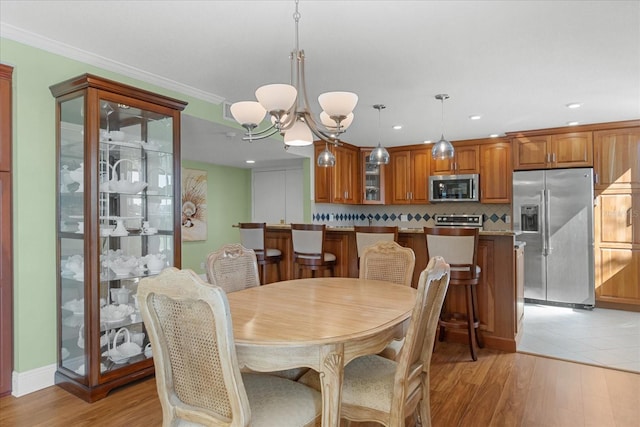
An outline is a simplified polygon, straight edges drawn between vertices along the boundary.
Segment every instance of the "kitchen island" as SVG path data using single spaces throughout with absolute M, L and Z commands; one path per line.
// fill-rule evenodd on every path
M 478 252 L 478 263 L 482 270 L 481 278 L 477 291 L 480 327 L 486 347 L 512 352 L 516 352 L 516 338 L 520 328 L 520 317 L 516 306 L 521 298 L 518 290 L 514 255 L 515 233 L 508 231 L 480 231 Z M 342 277 L 358 277 L 357 252 L 354 227 L 333 227 L 327 226 L 325 250 L 335 254 L 337 258 L 335 274 Z M 282 268 L 283 280 L 293 279 L 294 275 L 290 226 L 283 224 L 267 225 L 266 247 L 281 249 L 283 255 Z M 428 262 L 426 251 L 426 241 L 422 228 L 399 230 L 398 243 L 413 250 L 416 256 L 416 262 L 412 284 L 416 287 L 421 270 L 425 269 Z M 454 311 L 464 311 L 464 295 L 455 289 L 447 295 L 447 308 Z M 447 340 L 466 343 L 467 339 L 464 330 L 447 330 Z M 270 276 L 268 282 L 275 281 L 275 277 Z

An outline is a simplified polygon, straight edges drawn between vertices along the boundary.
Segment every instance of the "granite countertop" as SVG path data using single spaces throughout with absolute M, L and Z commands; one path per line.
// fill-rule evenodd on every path
M 481 230 L 479 235 L 493 235 L 514 236 L 518 234 L 511 230 Z M 328 225 L 326 228 L 327 231 L 334 231 L 345 232 L 354 231 L 354 226 L 332 226 Z M 400 234 L 405 233 L 409 234 L 414 233 L 422 233 L 424 232 L 423 228 L 411 228 L 399 227 L 398 231 Z M 276 229 L 290 229 L 290 224 L 267 224 L 267 228 Z

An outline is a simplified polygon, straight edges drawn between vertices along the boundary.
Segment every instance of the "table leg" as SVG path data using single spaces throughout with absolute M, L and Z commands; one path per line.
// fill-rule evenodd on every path
M 329 345 L 322 348 L 320 370 L 319 375 L 321 384 L 322 400 L 322 427 L 338 427 L 340 423 L 341 391 L 344 371 L 344 348 L 342 344 L 337 345 Z

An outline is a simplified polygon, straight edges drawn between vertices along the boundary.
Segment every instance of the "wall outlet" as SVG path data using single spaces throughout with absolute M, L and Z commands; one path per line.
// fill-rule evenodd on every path
M 409 221 L 408 216 L 408 214 L 401 214 L 400 216 L 400 220 L 403 221 Z
M 335 214 L 329 214 L 329 220 L 331 221 L 335 221 Z
M 505 222 L 506 224 L 510 224 L 511 223 L 511 219 L 510 215 L 505 215 Z

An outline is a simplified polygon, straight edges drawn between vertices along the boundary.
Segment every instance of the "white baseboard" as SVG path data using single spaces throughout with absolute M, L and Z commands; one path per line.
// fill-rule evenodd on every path
M 46 366 L 20 373 L 14 371 L 12 375 L 12 395 L 16 397 L 20 397 L 28 394 L 51 386 L 55 384 L 55 373 L 57 368 L 56 364 Z

